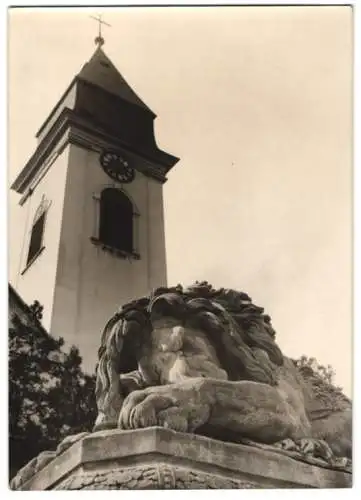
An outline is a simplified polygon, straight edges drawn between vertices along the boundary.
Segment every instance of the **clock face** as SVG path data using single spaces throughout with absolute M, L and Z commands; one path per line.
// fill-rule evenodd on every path
M 128 161 L 115 152 L 110 151 L 106 151 L 102 153 L 100 158 L 100 162 L 104 171 L 114 180 L 121 183 L 129 183 L 133 181 L 135 176 L 135 172 L 133 168 L 129 165 Z

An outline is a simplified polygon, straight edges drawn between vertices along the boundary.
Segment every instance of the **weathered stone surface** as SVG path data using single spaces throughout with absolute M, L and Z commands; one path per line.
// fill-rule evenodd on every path
M 98 415 L 95 425 L 96 430 L 115 428 L 130 430 L 159 426 L 181 432 L 201 434 L 226 441 L 238 442 L 246 437 L 251 440 L 295 450 L 302 460 L 306 457 L 327 461 L 332 468 L 352 458 L 352 420 L 351 401 L 344 408 L 328 407 L 318 400 L 315 415 L 315 396 L 292 361 L 284 356 L 275 340 L 275 333 L 268 315 L 244 293 L 228 289 L 215 290 L 209 283 L 197 283 L 189 288 L 176 287 L 156 289 L 148 296 L 124 305 L 108 322 L 102 335 L 97 372 L 96 393 Z
M 167 429 L 157 427 L 128 431 L 115 430 L 102 431 L 87 435 L 55 458 L 42 469 L 15 488 L 21 490 L 70 489 L 158 489 L 253 488 L 346 488 L 352 486 L 352 475 L 348 472 L 308 464 L 276 451 L 240 444 L 227 443 L 202 436 L 177 432 Z
M 156 289 L 150 296 L 126 305 L 107 323 L 101 340 L 96 387 L 98 415 L 93 434 L 83 433 L 66 438 L 54 452 L 45 452 L 21 469 L 10 485 L 14 489 L 99 489 L 291 487 L 347 487 L 351 486 L 352 408 L 318 408 L 317 418 L 311 419 L 314 397 L 291 361 L 284 356 L 275 342 L 275 334 L 268 316 L 244 294 L 231 290 L 214 290 L 209 284 L 198 284 L 184 291 L 181 287 Z
M 253 489 L 258 487 L 255 482 L 240 480 L 209 474 L 202 471 L 196 471 L 163 463 L 158 463 L 154 465 L 146 465 L 120 470 L 116 469 L 109 471 L 99 473 L 89 472 L 73 476 L 67 479 L 56 489 L 77 490 L 105 490 L 136 489 L 138 490 L 149 489 Z

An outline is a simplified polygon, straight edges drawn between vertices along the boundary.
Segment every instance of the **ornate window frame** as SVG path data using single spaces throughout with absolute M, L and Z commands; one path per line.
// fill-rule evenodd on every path
M 93 219 L 93 234 L 90 238 L 90 241 L 95 245 L 115 256 L 120 258 L 132 260 L 140 260 L 139 245 L 139 223 L 140 213 L 132 197 L 120 184 L 111 183 L 102 185 L 92 196 L 94 202 L 93 207 L 94 212 Z M 100 223 L 100 204 L 102 192 L 107 189 L 115 189 L 127 197 L 131 203 L 133 208 L 133 251 L 131 252 L 124 251 L 108 245 L 104 244 L 99 237 Z

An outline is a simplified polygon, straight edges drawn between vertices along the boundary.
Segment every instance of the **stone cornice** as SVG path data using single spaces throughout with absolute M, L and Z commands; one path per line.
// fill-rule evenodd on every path
M 154 159 L 143 153 L 141 154 L 133 149 L 131 146 L 116 138 L 91 125 L 85 120 L 76 117 L 72 122 L 73 122 L 69 135 L 69 142 L 77 145 L 100 153 L 104 149 L 123 150 L 131 153 L 136 157 L 140 158 L 142 161 L 137 163 L 135 167 L 141 173 L 163 183 L 166 182 L 166 174 L 168 170 L 168 167 L 164 165 L 156 164 Z
M 179 159 L 159 150 L 160 158 L 156 158 L 149 154 L 142 152 L 136 151 L 127 144 L 115 137 L 110 135 L 93 125 L 90 121 L 79 116 L 72 110 L 68 108 L 64 108 L 44 139 L 39 145 L 25 166 L 10 187 L 22 195 L 43 168 L 46 161 L 56 148 L 63 137 L 67 134 L 67 142 L 82 147 L 100 152 L 103 148 L 109 148 L 129 151 L 142 160 L 137 163 L 136 168 L 143 174 L 163 183 L 166 181 L 166 174 Z M 64 145 L 63 143 L 60 149 L 63 149 Z
M 80 439 L 65 450 L 60 444 L 58 452 L 45 452 L 27 465 L 27 470 L 23 469 L 12 482 L 12 489 L 24 490 L 83 489 L 97 489 L 96 484 L 102 475 L 106 475 L 101 489 L 145 489 L 141 480 L 143 470 L 146 474 L 151 463 L 157 472 L 166 468 L 173 479 L 167 488 L 177 489 L 208 488 L 242 488 L 247 487 L 262 488 L 347 488 L 352 486 L 352 474 L 346 471 L 329 469 L 300 461 L 276 450 L 261 449 L 248 445 L 224 442 L 199 435 L 183 433 L 159 427 L 153 427 L 129 431 L 115 430 L 78 435 Z M 153 479 L 148 486 L 154 489 L 165 489 L 164 481 L 156 482 L 152 487 Z M 135 480 L 131 486 L 125 476 L 131 476 L 133 471 Z M 199 477 L 190 482 L 191 473 L 197 473 Z M 211 477 L 218 478 L 218 484 L 212 484 Z M 114 473 L 119 476 L 117 481 L 112 481 Z
M 72 111 L 68 108 L 64 108 L 57 120 L 47 135 L 39 145 L 11 186 L 11 188 L 21 194 L 23 194 L 38 173 L 44 168 L 44 164 L 54 150 L 61 139 L 65 134 L 69 126 L 69 122 Z

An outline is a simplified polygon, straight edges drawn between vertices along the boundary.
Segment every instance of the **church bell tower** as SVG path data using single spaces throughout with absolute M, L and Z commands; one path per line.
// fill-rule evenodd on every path
M 38 144 L 36 150 L 15 180 L 11 187 L 21 195 L 20 206 L 24 212 L 23 247 L 16 288 L 25 301 L 31 302 L 36 298 L 44 307 L 43 325 L 55 336 L 62 336 L 68 345 L 73 344 L 79 347 L 86 371 L 94 371 L 102 328 L 107 320 L 121 304 L 146 294 L 153 288 L 166 285 L 166 266 L 163 203 L 163 184 L 169 171 L 179 159 L 159 149 L 154 136 L 154 114 L 134 92 L 106 55 L 98 38 L 98 46 L 91 58 L 76 76 L 37 133 Z

